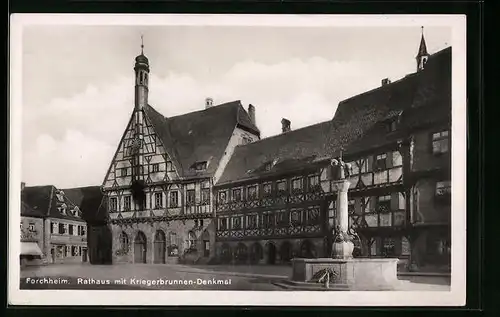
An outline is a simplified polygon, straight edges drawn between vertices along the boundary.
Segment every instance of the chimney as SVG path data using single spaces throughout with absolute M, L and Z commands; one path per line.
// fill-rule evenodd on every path
M 255 107 L 251 104 L 249 104 L 248 109 L 248 114 L 252 123 L 255 125 L 256 125 L 255 111 Z
M 291 131 L 291 121 L 285 118 L 284 117 L 281 121 L 282 125 L 282 133 L 285 133 Z
M 23 191 L 25 187 L 26 182 L 25 184 L 25 182 L 21 182 L 21 191 Z
M 382 79 L 381 83 L 382 85 L 383 86 L 391 83 L 391 80 L 388 78 L 384 78 L 386 79 Z
M 213 98 L 209 97 L 208 96 L 205 100 L 205 109 L 207 109 L 213 106 Z

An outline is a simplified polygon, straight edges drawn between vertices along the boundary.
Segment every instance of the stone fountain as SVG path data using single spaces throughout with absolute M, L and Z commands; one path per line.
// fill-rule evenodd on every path
M 397 258 L 353 258 L 354 240 L 359 238 L 354 229 L 348 227 L 348 192 L 350 183 L 347 179 L 350 167 L 341 158 L 331 160 L 332 166 L 336 166 L 339 172 L 339 179 L 334 181 L 333 188 L 337 193 L 337 219 L 333 231 L 332 253 L 330 258 L 298 259 L 292 259 L 293 270 L 291 278 L 280 285 L 287 288 L 306 289 L 351 290 L 368 291 L 395 290 L 401 283 L 397 277 Z

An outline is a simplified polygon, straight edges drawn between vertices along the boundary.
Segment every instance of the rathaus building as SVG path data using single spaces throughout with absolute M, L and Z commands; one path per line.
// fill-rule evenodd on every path
M 114 263 L 168 263 L 182 260 L 192 263 L 286 264 L 294 257 L 329 257 L 336 214 L 336 192 L 331 188 L 336 176 L 331 167 L 332 159 L 339 158 L 349 163 L 348 179 L 349 225 L 358 235 L 354 254 L 358 257 L 399 257 L 402 269 L 421 270 L 450 270 L 451 172 L 451 47 L 429 55 L 423 34 L 415 57 L 416 71 L 398 80 L 382 79 L 380 86 L 340 102 L 331 120 L 294 130 L 290 121 L 283 117 L 281 134 L 261 139 L 255 116 L 255 107 L 250 104 L 246 110 L 238 100 L 216 106 L 209 97 L 199 111 L 171 117 L 164 117 L 148 103 L 150 64 L 143 52 L 135 60 L 135 104 L 102 186 L 104 197 L 102 208 L 106 210 L 112 237 L 112 259 Z
M 215 238 L 213 188 L 237 145 L 260 139 L 260 133 L 255 124 L 255 109 L 251 104 L 246 111 L 238 100 L 215 106 L 210 98 L 206 99 L 202 110 L 168 118 L 159 113 L 148 102 L 150 71 L 149 59 L 142 53 L 135 58 L 135 105 L 130 109 L 131 115 L 105 177 L 102 187 L 105 197 L 104 201 L 111 227 L 112 243 L 112 259 L 114 263 L 124 262 L 133 263 L 160 263 L 175 262 L 180 258 L 199 263 L 207 262 L 214 254 Z

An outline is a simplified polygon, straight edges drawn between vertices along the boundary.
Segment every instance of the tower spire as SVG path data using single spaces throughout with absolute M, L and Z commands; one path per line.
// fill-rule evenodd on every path
M 421 39 L 419 47 L 417 57 L 416 55 L 417 65 L 417 69 L 418 71 L 423 70 L 424 67 L 429 57 L 428 50 L 427 52 L 426 42 L 424 36 L 424 28 L 425 27 L 421 26 Z
M 144 47 L 143 36 L 141 33 L 141 53 L 143 56 L 144 52 Z

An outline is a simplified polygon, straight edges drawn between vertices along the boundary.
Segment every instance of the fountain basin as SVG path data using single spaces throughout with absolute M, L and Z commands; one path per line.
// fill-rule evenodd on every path
M 349 259 L 318 258 L 314 259 L 292 259 L 293 270 L 290 282 L 295 285 L 302 285 L 307 288 L 315 285 L 319 288 L 322 284 L 315 279 L 321 270 L 328 269 L 334 271 L 334 278 L 328 280 L 330 289 L 347 290 L 372 290 L 376 291 L 385 290 L 395 290 L 401 283 L 397 277 L 397 264 L 399 260 L 396 258 L 372 259 L 361 259 L 357 258 Z

